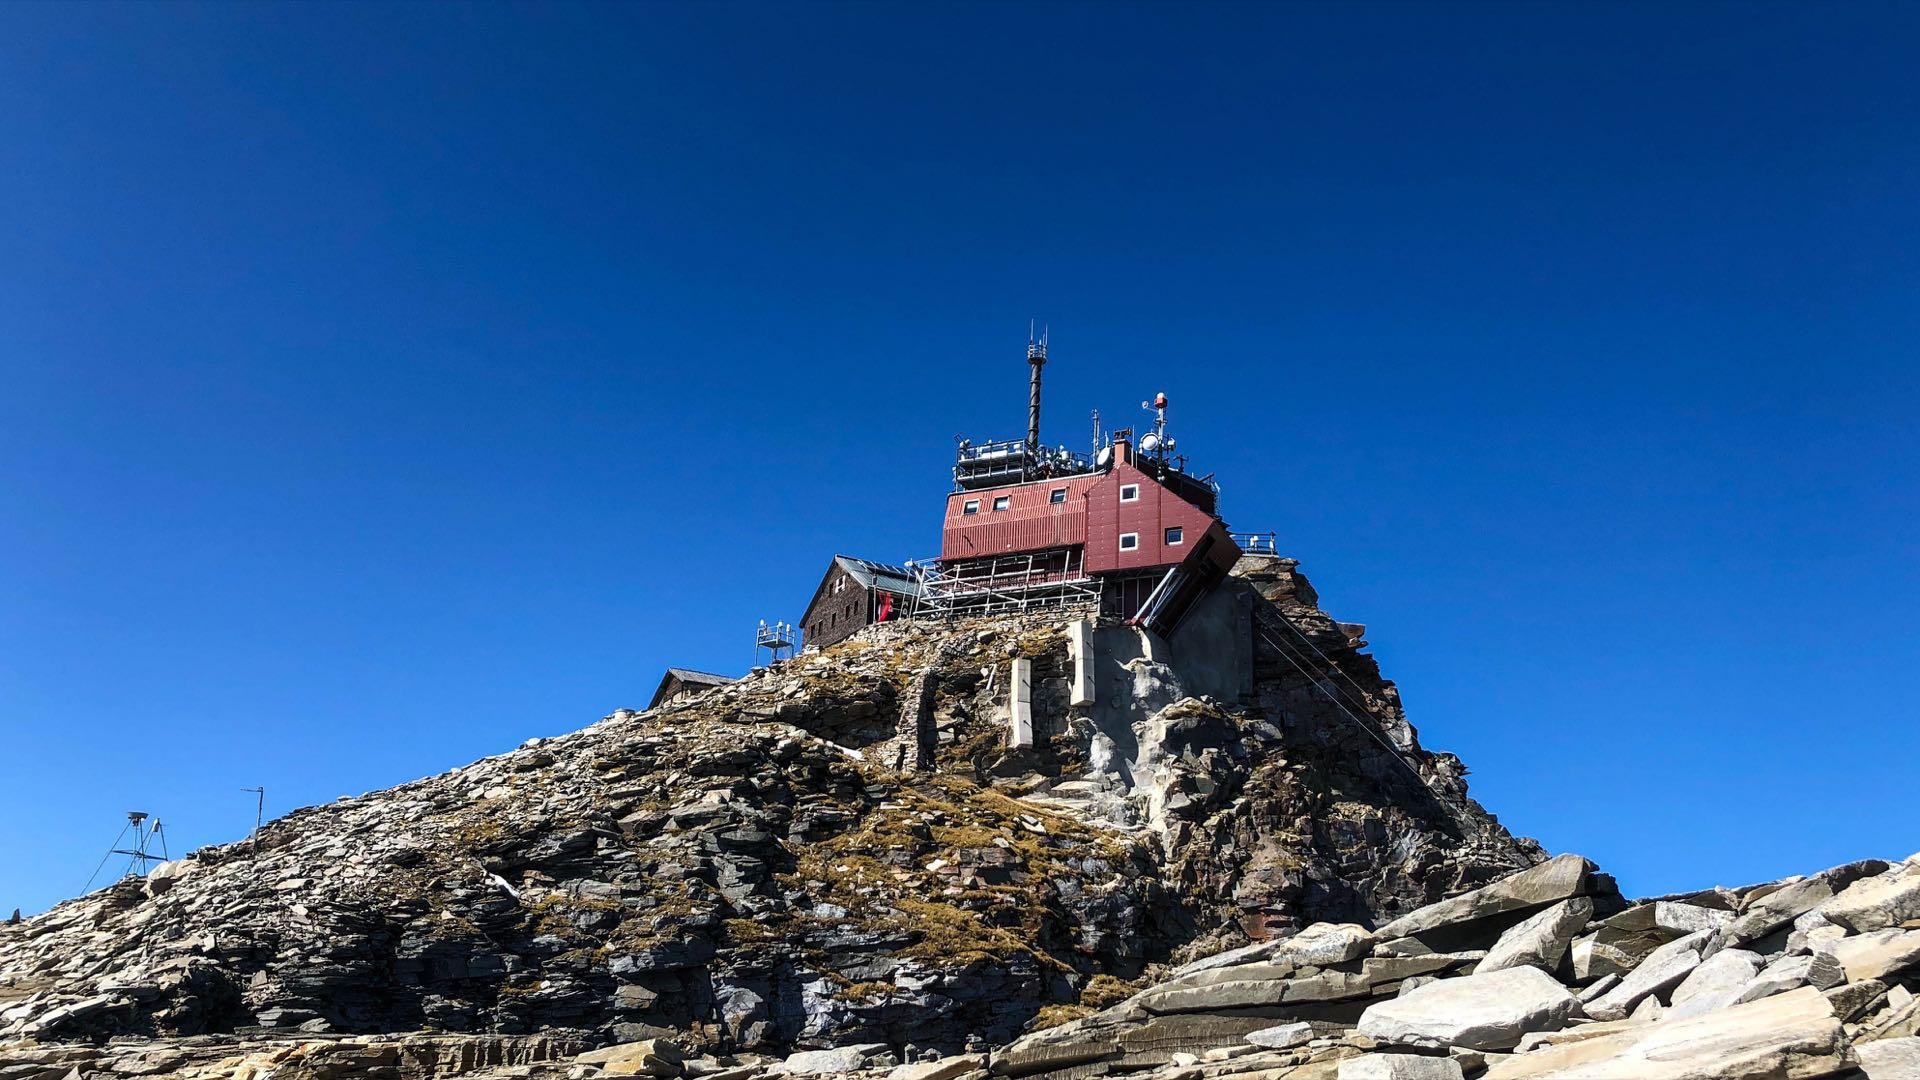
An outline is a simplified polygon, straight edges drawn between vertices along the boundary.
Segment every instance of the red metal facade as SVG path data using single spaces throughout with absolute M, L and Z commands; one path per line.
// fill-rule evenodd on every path
M 1215 523 L 1213 516 L 1159 484 L 1148 474 L 1128 463 L 1118 462 L 1088 492 L 1085 537 L 1085 570 L 1094 574 L 1168 566 L 1182 562 Z M 1129 534 L 1135 537 L 1136 547 L 1122 550 L 1120 539 Z M 1180 542 L 1167 544 L 1167 529 L 1179 528 Z M 1134 499 L 1122 500 L 1123 488 L 1137 488 Z
M 1098 474 L 953 493 L 949 497 L 943 529 L 941 560 L 948 561 L 1081 545 L 1087 541 L 1088 492 L 1107 478 Z M 994 510 L 996 499 L 1006 498 L 1007 509 Z M 1052 502 L 1054 491 L 1065 491 L 1062 502 Z M 978 503 L 975 514 L 964 511 L 968 502 Z
M 1210 505 L 1203 508 L 1136 466 L 1131 445 L 1115 443 L 1116 460 L 1105 473 L 958 492 L 949 496 L 943 530 L 941 559 L 947 562 L 1084 545 L 1084 572 L 1094 574 L 1156 569 L 1180 564 L 1204 546 L 1206 562 L 1230 561 L 1239 553 L 1210 509 L 1211 491 L 1191 480 L 1184 485 Z M 1132 547 L 1121 548 L 1122 537 L 1131 537 Z M 1178 540 L 1169 541 L 1169 530 L 1178 530 Z M 995 510 L 997 500 L 1006 500 L 1005 509 Z

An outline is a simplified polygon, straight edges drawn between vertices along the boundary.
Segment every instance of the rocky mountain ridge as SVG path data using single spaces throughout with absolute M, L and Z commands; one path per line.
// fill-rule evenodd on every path
M 1814 1080 L 1909 1080 L 1920 1068 L 1920 853 L 1898 863 L 1865 859 L 1805 877 L 1624 903 L 1590 861 L 1568 854 L 1371 928 L 1330 922 L 1193 961 L 1106 1009 L 970 1053 L 911 1052 L 897 1044 L 853 1042 L 780 1056 L 706 1052 L 666 1033 L 598 1049 L 550 1036 L 411 1034 L 296 1038 L 263 1034 L 83 1043 L 19 1042 L 0 1047 L 0 1074 L 12 1080 L 168 1075 L 193 1080 L 410 1080 L 460 1076 L 483 1080 L 644 1076 L 673 1080 L 752 1080 L 820 1076 L 883 1080 L 1074 1080 L 1108 1076 L 1152 1080 Z
M 692 1054 L 786 1054 L 872 1042 L 911 1058 L 1005 1045 L 1033 1026 L 1089 1014 L 1142 988 L 1168 965 L 1229 946 L 1283 937 L 1316 920 L 1379 922 L 1540 862 L 1538 847 L 1513 837 L 1468 797 L 1458 759 L 1422 750 L 1355 626 L 1328 618 L 1291 560 L 1252 559 L 1229 581 L 1252 626 L 1248 691 L 1229 700 L 1194 691 L 1191 671 L 1146 653 L 1113 669 L 1126 709 L 1100 718 L 1069 702 L 1072 635 L 1058 613 L 942 623 L 885 623 L 821 652 L 651 713 L 618 712 L 591 727 L 410 784 L 286 815 L 246 842 L 207 849 L 0 931 L 0 1038 L 77 1048 L 107 1039 L 326 1039 L 425 1030 L 504 1059 L 661 1037 Z M 1032 665 L 1036 742 L 1009 746 L 1004 700 L 1012 661 Z

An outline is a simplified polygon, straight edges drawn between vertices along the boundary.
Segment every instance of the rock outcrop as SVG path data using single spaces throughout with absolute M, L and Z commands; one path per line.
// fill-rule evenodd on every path
M 992 1073 L 1008 1077 L 1131 1075 L 1159 1080 L 1463 1076 L 1488 1080 L 1879 1077 L 1907 1076 L 1920 1030 L 1920 960 L 1893 935 L 1920 934 L 1920 918 L 1859 933 L 1832 918 L 1861 911 L 1860 897 L 1900 896 L 1920 875 L 1920 854 L 1898 864 L 1866 859 L 1805 878 L 1622 905 L 1587 860 L 1565 855 L 1500 883 L 1413 912 L 1355 940 L 1349 928 L 1337 928 L 1348 958 L 1305 964 L 1282 943 L 1188 966 L 1161 983 L 1097 1014 L 1026 1036 L 991 1056 Z M 1581 901 L 1598 916 L 1576 927 L 1578 945 L 1622 927 L 1640 927 L 1658 943 L 1622 972 L 1576 974 L 1571 948 L 1538 950 L 1532 963 L 1486 970 L 1487 958 L 1517 929 L 1561 925 Z
M 1451 970 L 1445 924 L 1405 923 L 1403 953 L 1347 956 L 1376 926 L 1488 881 L 1510 882 L 1471 911 L 1473 933 L 1550 899 L 1612 896 L 1602 877 L 1549 862 L 1469 800 L 1458 760 L 1423 750 L 1353 627 L 1325 616 L 1290 560 L 1250 560 L 1229 583 L 1250 619 L 1248 692 L 1224 698 L 1198 693 L 1178 664 L 1143 656 L 1126 670 L 1145 691 L 1128 727 L 1100 730 L 1068 700 L 1069 632 L 1059 615 L 880 625 L 823 651 L 648 713 L 618 712 L 591 727 L 423 780 L 283 816 L 246 842 L 210 848 L 0 931 L 0 1039 L 71 1048 L 110 1038 L 199 1038 L 243 1056 L 255 1045 L 377 1046 L 342 1039 L 427 1030 L 479 1060 L 531 1063 L 525 1037 L 548 1049 L 668 1039 L 685 1054 L 778 1054 L 878 1045 L 904 1062 L 1007 1044 L 1035 1023 L 1074 1018 L 1131 995 L 1171 964 L 1239 947 L 1301 1002 L 1342 1002 L 1377 979 Z M 1010 748 L 1001 714 L 1010 662 L 1031 664 L 1036 741 Z M 1905 900 L 1874 895 L 1849 908 L 1862 920 L 1891 918 Z M 1295 932 L 1315 922 L 1354 924 L 1346 931 Z M 1229 997 L 1242 979 L 1192 989 Z M 1330 706 L 1326 684 L 1337 683 L 1349 706 Z M 658 1053 L 631 1068 L 669 1069 Z
M 1401 925 L 1455 944 L 1454 952 L 1424 952 L 1419 939 L 1348 924 L 1314 924 L 1293 935 L 1190 962 L 1109 1008 L 1059 1024 L 1037 1017 L 1029 1034 L 960 1054 L 894 1041 L 850 1041 L 782 1056 L 702 1048 L 691 1034 L 659 1034 L 583 1052 L 580 1041 L 547 1036 L 413 1034 L 299 1037 L 261 1032 L 164 1040 L 117 1039 L 107 1043 L 26 1041 L 0 1046 L 0 1074 L 11 1080 L 175 1076 L 193 1080 L 420 1080 L 442 1077 L 586 1079 L 603 1076 L 761 1080 L 797 1076 L 843 1076 L 871 1080 L 1071 1080 L 1107 1076 L 1154 1080 L 1696 1080 L 1859 1080 L 1907 1080 L 1920 1060 L 1920 960 L 1886 948 L 1884 934 L 1920 931 L 1919 919 L 1857 933 L 1831 918 L 1856 910 L 1843 886 L 1790 917 L 1787 928 L 1739 948 L 1737 927 L 1748 914 L 1775 914 L 1822 890 L 1796 888 L 1811 880 L 1865 882 L 1877 896 L 1920 879 L 1920 854 L 1897 864 L 1868 860 L 1806 878 L 1622 905 L 1605 877 L 1579 856 L 1562 856 L 1531 872 L 1407 915 Z M 1542 951 L 1535 962 L 1486 970 L 1490 950 L 1519 927 L 1562 924 L 1583 902 L 1598 916 L 1576 928 L 1584 941 L 1612 927 L 1646 925 L 1663 941 L 1624 973 L 1577 976 L 1569 948 Z M 1695 906 L 1727 916 L 1717 927 L 1681 932 L 1693 917 L 1661 919 L 1660 905 Z M 1881 958 L 1855 976 L 1824 958 L 1867 953 Z M 1596 1016 L 1601 1001 L 1633 1000 L 1625 1015 Z M 1678 956 L 1701 957 L 1677 983 L 1669 976 Z M 1555 899 L 1545 882 L 1570 883 L 1576 896 Z

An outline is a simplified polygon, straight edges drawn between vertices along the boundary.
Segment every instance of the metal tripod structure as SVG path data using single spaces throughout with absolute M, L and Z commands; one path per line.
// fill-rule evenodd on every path
M 143 876 L 152 865 L 170 860 L 162 822 L 142 811 L 128 811 L 127 816 L 128 821 L 83 888 L 83 893 L 89 890 L 101 871 L 115 854 L 129 856 L 128 868 L 122 877 Z M 128 847 L 118 847 L 130 832 L 133 837 Z M 153 854 L 156 843 L 160 853 Z

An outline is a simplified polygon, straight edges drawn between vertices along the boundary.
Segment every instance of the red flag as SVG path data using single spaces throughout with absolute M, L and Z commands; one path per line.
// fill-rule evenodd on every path
M 883 622 L 889 619 L 893 611 L 893 594 L 883 592 L 880 597 L 876 622 Z

